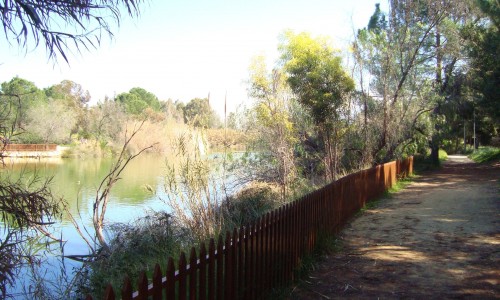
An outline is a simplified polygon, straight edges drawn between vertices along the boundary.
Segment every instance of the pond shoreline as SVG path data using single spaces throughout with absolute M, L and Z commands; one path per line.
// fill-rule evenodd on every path
M 32 151 L 28 150 L 5 150 L 2 152 L 2 156 L 5 157 L 22 158 L 27 157 L 25 158 L 58 157 L 62 157 L 63 153 L 71 147 L 64 146 L 60 146 L 58 145 L 55 150 L 36 150 Z

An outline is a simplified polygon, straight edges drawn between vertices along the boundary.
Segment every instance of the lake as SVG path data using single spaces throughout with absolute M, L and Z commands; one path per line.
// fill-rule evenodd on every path
M 17 158 L 10 161 L 6 159 L 5 169 L 9 169 L 14 179 L 23 171 L 25 177 L 33 176 L 34 172 L 43 178 L 52 178 L 51 187 L 53 194 L 64 198 L 67 202 L 70 213 L 76 218 L 80 226 L 87 226 L 91 234 L 93 233 L 92 216 L 92 208 L 98 186 L 109 171 L 116 159 L 103 158 Z M 121 179 L 113 186 L 105 218 L 108 224 L 116 222 L 128 223 L 140 217 L 147 215 L 148 211 L 166 211 L 169 207 L 160 199 L 167 199 L 163 186 L 166 169 L 166 158 L 162 156 L 149 154 L 142 154 L 130 162 L 121 175 Z M 85 243 L 78 234 L 66 213 L 59 222 L 52 227 L 52 231 L 55 236 L 60 237 L 65 241 L 64 248 L 64 255 L 78 255 L 87 254 L 88 249 Z M 45 271 L 54 274 L 48 276 L 55 277 L 59 276 L 60 261 L 58 257 L 50 257 Z M 64 268 L 71 273 L 73 268 L 80 264 L 66 259 L 64 263 Z M 211 154 L 212 158 L 221 157 L 221 154 Z M 15 292 L 21 291 L 18 285 Z

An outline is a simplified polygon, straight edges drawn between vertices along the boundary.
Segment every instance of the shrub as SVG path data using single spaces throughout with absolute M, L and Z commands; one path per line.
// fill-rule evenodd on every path
M 493 161 L 500 160 L 500 148 L 492 147 L 480 147 L 480 148 L 470 155 L 469 156 L 470 158 L 476 162 L 481 163 Z
M 270 184 L 259 182 L 254 182 L 226 200 L 225 205 L 225 228 L 230 229 L 251 223 L 266 213 L 282 205 L 281 196 L 279 188 Z
M 92 293 L 95 299 L 101 299 L 108 283 L 110 283 L 115 287 L 122 287 L 124 276 L 128 276 L 134 284 L 142 271 L 152 274 L 155 264 L 158 263 L 163 267 L 165 266 L 169 256 L 176 257 L 186 246 L 183 230 L 173 226 L 171 222 L 171 215 L 164 212 L 152 212 L 147 216 L 139 219 L 132 224 L 115 224 L 111 226 L 111 233 L 113 237 L 109 243 L 110 249 L 111 250 L 109 256 L 101 256 L 97 259 L 86 266 L 84 275 L 81 279 L 79 285 L 79 291 L 83 294 Z

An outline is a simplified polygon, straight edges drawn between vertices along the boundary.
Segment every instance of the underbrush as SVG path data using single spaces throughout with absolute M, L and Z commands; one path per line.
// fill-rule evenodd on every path
M 473 160 L 478 163 L 482 163 L 500 160 L 500 148 L 492 147 L 481 147 L 478 149 L 473 153 L 468 156 Z
M 111 226 L 110 233 L 114 236 L 109 243 L 110 250 L 109 255 L 99 257 L 94 261 L 86 264 L 84 274 L 79 283 L 79 292 L 83 295 L 92 294 L 95 299 L 102 299 L 107 284 L 112 284 L 119 297 L 120 289 L 126 276 L 128 276 L 134 285 L 143 270 L 151 278 L 156 263 L 163 267 L 165 267 L 169 256 L 176 258 L 182 250 L 186 249 L 188 245 L 183 230 L 172 226 L 171 215 L 163 212 L 155 212 L 138 220 L 133 224 L 115 224 Z
M 155 264 L 158 263 L 164 272 L 168 257 L 172 257 L 177 265 L 180 252 L 188 253 L 191 247 L 207 241 L 206 236 L 198 236 L 193 232 L 192 223 L 185 227 L 176 216 L 163 212 L 153 212 L 131 224 L 116 224 L 111 227 L 110 232 L 113 237 L 110 241 L 110 254 L 88 264 L 79 285 L 79 291 L 82 295 L 91 294 L 96 299 L 101 299 L 108 283 L 112 284 L 118 297 L 125 277 L 128 276 L 135 285 L 142 271 L 146 272 L 147 277 L 151 280 Z M 266 213 L 284 204 L 281 200 L 278 187 L 264 183 L 252 183 L 234 195 L 221 202 L 218 211 L 218 219 L 222 220 L 222 227 L 219 233 L 251 223 Z M 137 289 L 137 285 L 132 288 Z
M 422 172 L 438 169 L 443 161 L 447 161 L 448 155 L 445 150 L 441 149 L 440 148 L 438 153 L 439 157 L 439 165 L 435 165 L 432 161 L 430 155 L 430 150 L 423 154 L 418 154 L 414 155 L 414 171 L 417 175 L 418 174 Z
M 275 209 L 284 204 L 279 193 L 279 189 L 275 186 L 265 183 L 256 182 L 244 188 L 235 195 L 228 198 L 225 203 L 225 218 L 224 216 L 226 230 L 231 230 L 255 221 L 266 213 Z

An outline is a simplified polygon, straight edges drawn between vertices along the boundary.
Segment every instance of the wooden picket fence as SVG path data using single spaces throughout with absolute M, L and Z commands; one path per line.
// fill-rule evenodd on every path
M 347 221 L 369 201 L 378 198 L 399 179 L 413 172 L 413 157 L 404 160 L 391 162 L 349 175 L 267 214 L 252 224 L 227 232 L 225 236 L 219 236 L 217 240 L 211 239 L 208 246 L 201 244 L 198 253 L 193 246 L 188 258 L 185 253 L 181 253 L 177 269 L 172 258 L 167 259 L 166 273 L 163 273 L 159 265 L 155 266 L 151 284 L 144 273 L 138 279 L 138 291 L 133 291 L 132 284 L 129 278 L 125 278 L 121 291 L 122 299 L 251 299 L 264 298 L 273 288 L 286 285 L 294 279 L 294 271 L 301 262 L 301 258 L 314 250 L 320 234 L 336 234 Z M 115 293 L 112 286 L 108 284 L 104 299 L 109 300 L 115 299 Z

